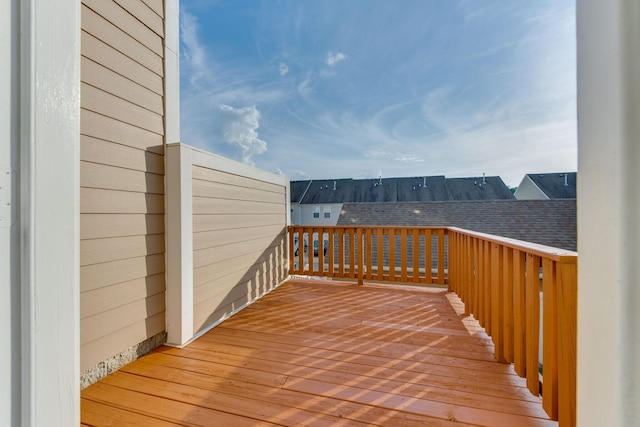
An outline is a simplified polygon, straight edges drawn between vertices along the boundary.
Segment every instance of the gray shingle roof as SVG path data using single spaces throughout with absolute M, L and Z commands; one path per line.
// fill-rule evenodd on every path
M 473 200 L 502 199 L 515 199 L 500 177 L 483 177 L 461 178 L 446 178 L 442 176 L 432 176 L 428 177 L 417 177 L 374 179 L 345 179 L 301 181 L 291 181 L 291 203 L 314 204 L 323 204 L 357 202 L 395 202 L 418 201 Z
M 568 199 L 576 199 L 577 179 L 577 172 L 562 173 L 532 174 L 526 174 L 550 199 L 557 199 L 561 198 Z M 565 185 L 565 174 L 566 176 L 567 185 Z
M 455 226 L 467 229 L 575 251 L 577 246 L 576 199 L 556 199 L 554 200 L 495 200 L 416 202 L 380 203 L 345 203 L 337 225 L 437 226 Z

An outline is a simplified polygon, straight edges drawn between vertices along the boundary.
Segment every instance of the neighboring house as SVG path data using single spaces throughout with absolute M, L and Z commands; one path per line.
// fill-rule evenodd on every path
M 535 200 L 558 199 L 575 199 L 577 192 L 577 172 L 563 172 L 561 173 L 533 174 L 525 175 L 514 193 L 516 199 L 521 200 Z
M 291 213 L 293 225 L 336 225 L 343 203 L 378 203 L 424 201 L 477 200 L 494 200 L 498 199 L 511 200 L 515 198 L 500 177 L 445 178 L 445 176 L 424 177 L 318 180 L 291 181 Z
M 454 226 L 470 230 L 512 238 L 559 248 L 575 251 L 577 246 L 577 219 L 575 198 L 562 200 L 530 200 L 526 201 L 512 200 L 443 201 L 437 202 L 364 203 L 344 203 L 338 225 L 356 225 L 431 226 Z

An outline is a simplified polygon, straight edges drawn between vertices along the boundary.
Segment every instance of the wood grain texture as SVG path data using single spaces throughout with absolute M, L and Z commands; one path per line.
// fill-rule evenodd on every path
M 453 306 L 462 304 L 446 291 L 364 285 L 359 287 L 335 282 L 290 281 L 183 349 L 163 347 L 131 364 L 82 392 L 82 399 L 119 410 L 113 416 L 122 421 L 123 411 L 132 411 L 132 417 L 153 417 L 163 421 L 213 425 L 237 425 L 244 420 L 248 425 L 409 426 L 511 425 L 526 426 L 557 426 L 543 411 L 540 398 L 529 394 L 524 379 L 518 377 L 510 366 L 492 362 L 492 347 L 486 334 L 475 335 L 478 323 L 457 313 Z M 82 412 L 82 422 L 88 423 L 93 411 Z M 428 332 L 401 328 L 422 325 Z M 436 325 L 447 325 L 446 331 L 439 332 Z M 382 314 L 387 322 L 379 322 Z

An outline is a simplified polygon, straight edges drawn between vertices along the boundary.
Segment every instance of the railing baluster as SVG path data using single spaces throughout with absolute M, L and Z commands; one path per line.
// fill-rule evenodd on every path
M 389 231 L 389 280 L 394 281 L 395 279 L 395 229 L 391 228 L 387 231 Z
M 504 344 L 503 350 L 506 361 L 512 364 L 514 351 L 513 350 L 514 341 L 513 336 L 514 311 L 513 290 L 514 265 L 513 260 L 513 249 L 505 246 L 503 249 L 503 322 Z
M 401 273 L 400 278 L 400 282 L 404 283 L 407 282 L 407 239 L 407 231 L 404 227 L 400 231 L 400 267 Z
M 438 281 L 437 283 L 441 284 L 445 284 L 445 273 L 444 275 L 445 267 L 445 229 L 438 229 L 437 236 L 438 234 Z
M 366 247 L 366 253 L 365 251 L 366 261 L 366 267 L 365 276 L 368 280 L 372 280 L 372 256 L 373 240 L 372 236 L 373 236 L 371 227 L 365 230 L 365 239 L 364 243 Z
M 557 306 L 555 261 L 545 258 L 542 261 L 543 313 L 543 386 L 542 390 L 543 398 L 543 407 L 549 416 L 553 419 L 557 419 L 558 415 L 558 377 L 557 354 L 558 349 L 557 336 L 557 327 L 558 319 Z
M 339 277 L 345 277 L 345 239 L 344 228 L 338 228 L 338 248 L 339 254 L 338 265 L 338 269 Z
M 335 245 L 334 234 L 335 230 L 332 228 L 328 235 L 328 255 L 327 253 L 328 261 L 328 273 L 327 271 L 328 276 L 333 277 L 335 273 L 334 270 L 335 257 L 334 250 L 334 243 Z
M 504 355 L 503 329 L 502 325 L 503 321 L 503 294 L 502 285 L 503 277 L 502 266 L 503 262 L 502 253 L 502 246 L 496 243 L 492 243 L 491 248 L 491 334 L 494 344 L 494 355 L 497 361 L 502 363 L 506 362 Z
M 514 248 L 514 368 L 517 374 L 523 378 L 526 374 L 526 346 L 525 342 L 526 334 L 525 284 L 526 266 L 525 267 L 526 255 L 521 251 Z
M 484 282 L 484 316 L 485 329 L 488 335 L 491 335 L 492 330 L 491 315 L 491 260 L 490 241 L 483 241 L 484 263 L 485 265 L 483 282 Z
M 377 237 L 377 277 L 381 282 L 384 278 L 384 257 L 383 253 L 384 245 L 384 234 L 382 228 L 378 228 L 376 233 Z
M 418 229 L 412 229 L 412 251 L 413 259 L 412 263 L 413 267 L 413 273 L 412 277 L 414 283 L 419 283 L 420 279 L 419 253 L 420 239 L 420 234 Z
M 540 257 L 529 253 L 527 257 L 525 288 L 526 326 L 526 371 L 527 387 L 533 395 L 538 396 L 540 387 L 539 380 L 539 326 L 540 304 L 540 283 L 539 279 L 540 261 Z
M 427 229 L 425 232 L 425 275 L 426 283 L 431 285 L 432 281 L 432 236 L 431 229 Z

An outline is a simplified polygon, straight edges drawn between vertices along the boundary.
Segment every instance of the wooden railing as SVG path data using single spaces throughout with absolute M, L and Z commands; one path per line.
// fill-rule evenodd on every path
M 576 392 L 577 278 L 577 253 L 515 240 L 454 228 L 448 228 L 449 244 L 449 289 L 457 293 L 465 304 L 466 314 L 472 314 L 493 339 L 495 360 L 506 363 L 514 363 L 515 372 L 526 379 L 528 389 L 535 395 L 542 394 L 543 407 L 551 418 L 559 420 L 560 426 L 575 426 Z M 539 346 L 542 341 L 542 361 L 539 357 Z M 539 325 L 542 312 L 542 331 Z
M 517 374 L 526 378 L 527 388 L 536 396 L 542 394 L 542 406 L 552 419 L 557 419 L 562 427 L 575 425 L 576 393 L 577 277 L 577 253 L 521 241 L 450 227 L 325 227 L 291 226 L 289 230 L 290 274 L 357 279 L 361 285 L 364 280 L 432 284 L 448 284 L 450 291 L 456 292 L 465 304 L 466 314 L 474 316 L 493 339 L 495 360 L 505 363 L 513 363 Z
M 360 284 L 365 280 L 402 282 L 406 283 L 447 284 L 446 271 L 446 229 L 442 227 L 326 227 L 290 226 L 289 231 L 290 263 L 290 274 L 358 279 Z

